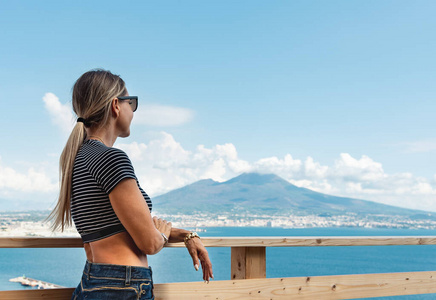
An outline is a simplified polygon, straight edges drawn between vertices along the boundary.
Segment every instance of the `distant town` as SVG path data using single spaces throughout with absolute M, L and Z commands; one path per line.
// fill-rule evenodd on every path
M 412 229 L 436 229 L 436 221 L 431 219 L 413 219 L 403 216 L 375 215 L 360 216 L 351 213 L 342 215 L 328 216 L 330 215 L 294 215 L 282 216 L 235 214 L 234 213 L 224 214 L 196 213 L 192 215 L 175 215 L 159 214 L 158 216 L 163 218 L 172 222 L 174 227 L 191 228 L 198 230 L 204 230 L 208 227 L 265 227 L 298 228 L 337 227 L 385 228 Z M 21 236 L 62 237 L 68 236 L 79 237 L 78 233 L 74 227 L 66 229 L 64 232 L 52 232 L 50 228 L 50 223 L 44 221 L 49 213 L 48 211 L 28 211 L 26 212 L 0 212 L 0 236 L 4 237 L 13 236 Z

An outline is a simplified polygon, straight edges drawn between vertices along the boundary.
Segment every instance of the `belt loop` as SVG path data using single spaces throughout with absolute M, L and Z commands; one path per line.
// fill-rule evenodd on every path
M 130 285 L 131 275 L 131 266 L 126 266 L 126 276 L 125 285 L 128 286 Z
M 90 280 L 90 276 L 91 262 L 88 262 L 87 278 L 89 280 Z

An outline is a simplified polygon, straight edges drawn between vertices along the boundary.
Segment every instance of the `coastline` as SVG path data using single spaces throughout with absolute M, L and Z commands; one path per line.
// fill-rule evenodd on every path
M 175 214 L 177 215 L 161 214 L 157 214 L 158 216 L 171 221 L 174 227 L 196 229 L 210 227 L 258 227 L 292 229 L 327 228 L 362 228 L 428 230 L 436 230 L 436 221 L 429 219 L 412 219 L 401 216 L 373 215 L 363 216 L 359 216 L 355 214 L 348 214 L 332 216 L 316 215 L 265 215 L 261 214 L 255 215 L 229 213 L 213 214 L 195 213 L 191 215 Z M 66 229 L 62 232 L 52 232 L 50 228 L 50 223 L 44 221 L 48 214 L 48 211 L 30 211 L 26 212 L 0 212 L 0 237 L 24 237 L 28 236 L 51 237 L 80 237 L 74 226 Z

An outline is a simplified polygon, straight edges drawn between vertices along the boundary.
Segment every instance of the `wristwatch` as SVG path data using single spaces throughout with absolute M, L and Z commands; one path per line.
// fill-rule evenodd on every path
M 187 247 L 187 242 L 191 239 L 196 238 L 194 237 L 199 238 L 201 237 L 195 232 L 191 232 L 189 233 L 185 236 L 184 241 L 184 242 Z

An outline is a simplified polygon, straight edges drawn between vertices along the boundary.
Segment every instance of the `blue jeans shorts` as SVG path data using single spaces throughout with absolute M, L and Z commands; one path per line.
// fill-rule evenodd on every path
M 154 299 L 153 290 L 152 271 L 150 267 L 125 266 L 121 265 L 105 264 L 93 263 L 86 261 L 81 281 L 73 293 L 71 300 L 88 299 L 90 300 L 95 299 L 132 299 L 136 300 L 143 299 Z

